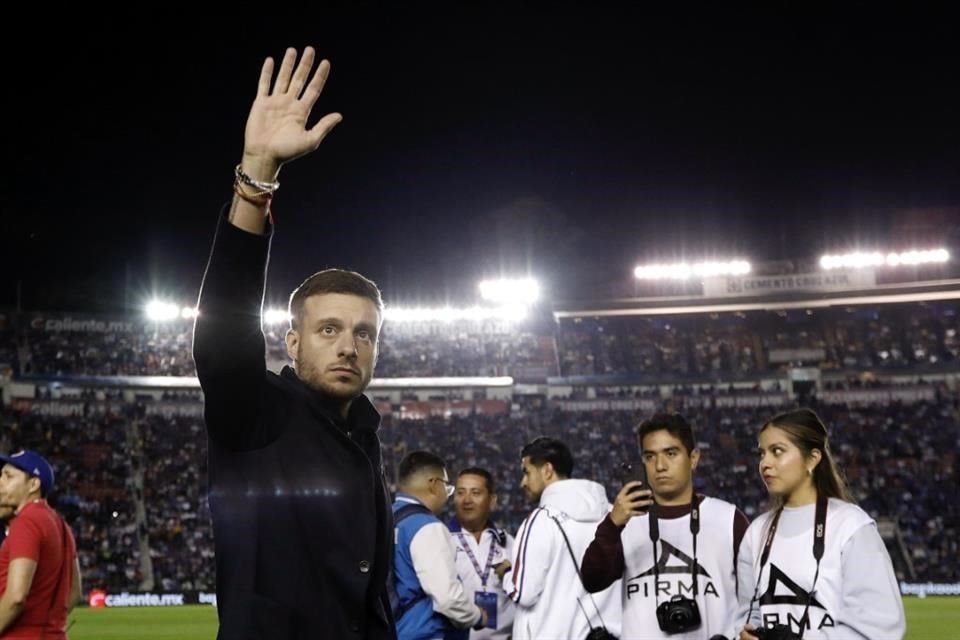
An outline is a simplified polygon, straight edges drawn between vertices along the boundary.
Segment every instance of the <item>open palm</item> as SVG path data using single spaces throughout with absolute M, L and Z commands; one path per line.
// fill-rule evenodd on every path
M 306 47 L 298 65 L 296 49 L 287 49 L 271 91 L 274 62 L 272 58 L 266 58 L 262 68 L 256 98 L 251 108 L 246 125 L 244 153 L 249 156 L 260 158 L 279 167 L 284 164 L 316 149 L 323 139 L 342 118 L 338 113 L 327 114 L 308 130 L 307 121 L 329 75 L 330 64 L 323 60 L 310 78 L 315 56 L 314 48 Z

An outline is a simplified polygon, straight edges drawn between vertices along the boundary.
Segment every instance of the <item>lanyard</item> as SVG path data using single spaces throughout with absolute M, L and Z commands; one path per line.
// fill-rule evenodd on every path
M 489 551 L 485 568 L 481 569 L 478 561 L 472 550 L 470 545 L 462 531 L 457 534 L 464 550 L 468 556 L 477 574 L 480 578 L 483 589 L 486 590 L 487 581 L 488 581 L 493 564 L 493 560 L 496 550 L 496 540 L 490 539 Z

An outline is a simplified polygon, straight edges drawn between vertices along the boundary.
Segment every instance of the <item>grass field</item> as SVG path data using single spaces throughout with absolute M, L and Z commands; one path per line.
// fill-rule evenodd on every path
M 70 616 L 74 622 L 68 635 L 71 640 L 213 640 L 216 636 L 217 621 L 215 608 L 208 606 L 190 606 L 173 608 L 156 608 L 78 609 Z M 908 630 L 906 638 L 910 640 L 931 640 L 954 637 L 960 627 L 960 598 L 940 597 L 930 597 L 923 599 L 911 597 L 904 599 L 907 616 Z
M 79 608 L 71 615 L 72 626 L 67 635 L 72 640 L 215 640 L 218 627 L 216 609 L 208 605 L 166 608 L 157 607 L 115 608 L 103 608 L 99 609 Z

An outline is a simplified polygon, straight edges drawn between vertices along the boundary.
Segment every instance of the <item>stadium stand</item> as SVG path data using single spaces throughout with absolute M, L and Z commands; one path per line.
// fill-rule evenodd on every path
M 378 379 L 401 381 L 369 390 L 382 414 L 388 479 L 407 450 L 433 448 L 454 468 L 478 465 L 492 469 L 500 488 L 499 519 L 512 530 L 531 508 L 519 488 L 519 450 L 526 440 L 544 433 L 568 441 L 580 465 L 574 475 L 603 482 L 612 497 L 619 488 L 618 466 L 636 455 L 634 429 L 641 418 L 663 407 L 685 412 L 698 428 L 699 446 L 708 452 L 697 474 L 698 489 L 734 501 L 752 518 L 763 509 L 767 498 L 756 472 L 755 433 L 766 417 L 798 403 L 816 408 L 833 431 L 835 448 L 858 502 L 879 521 L 903 581 L 960 582 L 960 509 L 957 505 L 956 453 L 960 442 L 960 342 L 957 299 L 916 303 L 847 305 L 810 309 L 729 311 L 617 317 L 588 314 L 511 325 L 500 322 L 418 323 L 385 327 Z M 1 449 L 34 448 L 47 453 L 58 470 L 58 490 L 52 499 L 76 531 L 86 587 L 112 591 L 207 591 L 214 587 L 213 545 L 205 496 L 206 452 L 201 397 L 190 356 L 191 320 L 161 323 L 135 318 L 12 312 L 0 315 L 0 369 L 4 370 Z M 452 383 L 403 385 L 403 377 L 511 376 L 513 385 L 504 388 Z M 267 358 L 275 369 L 285 361 L 281 330 L 267 328 Z

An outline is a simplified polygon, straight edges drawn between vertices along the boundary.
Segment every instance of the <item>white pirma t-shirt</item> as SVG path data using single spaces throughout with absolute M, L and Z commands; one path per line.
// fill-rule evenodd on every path
M 876 523 L 857 505 L 831 498 L 828 503 L 824 552 L 809 611 L 809 626 L 803 633 L 804 640 L 834 640 L 852 638 L 895 640 L 902 638 L 905 632 L 905 618 L 899 588 L 889 555 L 877 530 Z M 738 559 L 738 632 L 748 621 L 755 626 L 789 625 L 793 633 L 799 633 L 807 595 L 812 587 L 817 565 L 813 555 L 815 504 L 794 508 L 784 508 L 777 527 L 768 560 L 757 580 L 763 548 L 774 512 L 768 512 L 757 518 L 748 529 L 741 544 Z M 747 617 L 755 590 L 756 595 L 749 621 Z
M 654 585 L 654 565 L 653 546 L 649 536 L 649 515 L 634 517 L 628 522 L 621 536 L 623 542 L 625 569 L 623 580 L 623 613 L 622 640 L 699 640 L 719 635 L 730 637 L 733 632 L 737 602 L 734 560 L 734 522 L 737 513 L 736 506 L 722 500 L 705 496 L 699 505 L 701 527 L 697 539 L 697 590 L 696 599 L 701 618 L 701 625 L 690 632 L 669 634 L 660 629 L 656 615 L 657 606 L 677 595 L 693 599 L 693 539 L 690 529 L 690 514 L 674 519 L 658 518 L 659 537 L 657 562 L 659 576 L 658 585 Z

